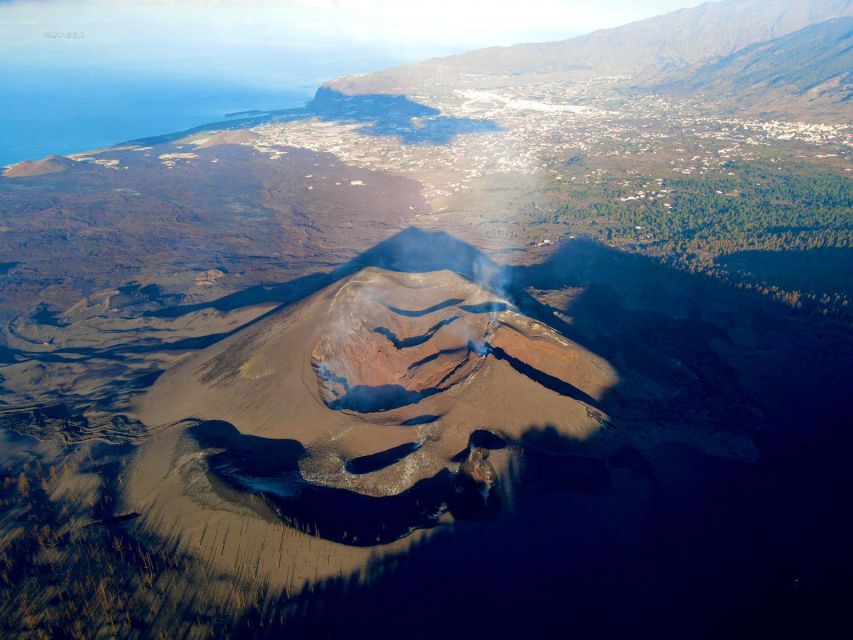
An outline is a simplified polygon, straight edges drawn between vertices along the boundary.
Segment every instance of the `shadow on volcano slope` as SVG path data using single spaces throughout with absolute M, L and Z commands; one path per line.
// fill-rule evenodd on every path
M 349 579 L 331 580 L 272 606 L 263 622 L 250 614 L 245 624 L 275 637 L 421 638 L 452 637 L 604 637 L 842 637 L 852 628 L 847 613 L 853 562 L 845 550 L 853 529 L 838 519 L 851 498 L 844 471 L 853 451 L 849 444 L 830 451 L 813 448 L 770 452 L 754 465 L 716 457 L 684 445 L 660 445 L 643 453 L 607 442 L 566 440 L 547 429 L 535 428 L 526 435 L 521 459 L 511 480 L 514 498 L 498 514 L 484 520 L 462 521 L 434 533 L 404 554 L 379 559 Z M 640 465 L 625 465 L 626 458 L 634 458 Z M 639 470 L 645 464 L 653 475 Z
M 502 268 L 470 246 L 448 235 L 408 229 L 321 279 L 324 285 L 367 266 L 414 272 L 449 269 L 500 291 L 525 314 L 545 322 L 615 365 L 621 381 L 599 403 L 613 420 L 586 442 L 568 440 L 536 426 L 523 439 L 524 454 L 507 484 L 513 494 L 498 514 L 480 521 L 455 521 L 403 555 L 376 560 L 364 573 L 328 582 L 272 609 L 264 627 L 272 635 L 374 637 L 379 631 L 403 638 L 429 638 L 473 632 L 490 636 L 629 633 L 711 637 L 734 633 L 764 636 L 846 635 L 852 625 L 844 605 L 852 597 L 853 563 L 849 551 L 853 522 L 844 517 L 853 495 L 845 470 L 853 456 L 849 394 L 844 385 L 853 377 L 853 346 L 849 333 L 833 324 L 793 313 L 761 296 L 730 289 L 704 277 L 673 271 L 651 260 L 587 242 L 569 242 L 542 264 Z M 294 300 L 304 281 L 248 293 L 251 300 Z M 213 304 L 240 305 L 240 293 Z
M 291 305 L 330 285 L 367 267 L 375 267 L 399 272 L 416 273 L 450 270 L 501 295 L 508 295 L 514 303 L 527 314 L 548 324 L 570 339 L 575 339 L 573 327 L 555 315 L 555 309 L 539 302 L 527 292 L 529 267 L 508 268 L 500 265 L 470 244 L 441 231 L 429 232 L 410 226 L 329 272 L 311 274 L 275 286 L 261 285 L 250 287 L 211 301 L 186 305 L 171 306 L 146 313 L 154 317 L 174 318 L 205 309 L 212 309 L 225 312 L 252 305 L 267 303 L 280 303 L 281 307 Z M 534 286 L 560 288 L 575 277 L 572 273 L 553 273 L 545 276 L 534 270 L 537 277 Z M 181 349 L 206 347 L 248 326 L 244 325 L 232 331 L 196 339 L 196 343 L 175 345 Z M 476 308 L 465 308 L 472 313 L 493 313 L 504 308 L 490 303 Z M 406 312 L 415 316 L 456 304 L 451 299 L 433 309 L 417 310 Z M 578 242 L 578 246 L 595 247 L 595 251 L 615 252 L 595 244 Z M 263 320 L 263 316 L 252 323 Z
M 798 315 L 756 295 L 729 289 L 699 276 L 675 272 L 648 260 L 586 242 L 569 242 L 542 264 L 501 269 L 471 246 L 449 236 L 408 229 L 335 271 L 271 288 L 255 288 L 205 306 L 232 308 L 261 299 L 289 303 L 368 265 L 413 272 L 449 269 L 501 291 L 526 314 L 544 321 L 615 365 L 620 383 L 599 402 L 612 421 L 586 441 L 568 440 L 536 425 L 522 439 L 522 454 L 505 484 L 512 492 L 497 514 L 437 529 L 406 553 L 374 560 L 362 573 L 316 585 L 309 592 L 265 607 L 263 625 L 251 623 L 252 637 L 457 637 L 470 633 L 482 637 L 632 636 L 701 637 L 850 637 L 853 575 L 850 464 L 853 454 L 849 385 L 853 375 L 853 348 L 849 332 L 825 322 Z M 366 502 L 351 493 L 324 493 L 321 487 L 314 501 L 291 505 L 297 526 L 317 528 L 331 514 L 344 513 L 342 520 L 324 525 L 333 539 L 350 526 L 364 542 L 389 518 L 397 535 L 420 523 L 416 502 Z M 221 425 L 207 434 L 210 447 L 235 449 L 223 461 L 255 482 L 254 491 L 273 475 L 277 485 L 289 490 L 303 446 L 294 440 L 263 448 L 274 463 L 263 465 L 254 452 L 262 444 Z M 382 465 L 381 456 L 358 464 Z M 418 414 L 426 424 L 436 415 Z
M 471 245 L 443 232 L 429 232 L 413 227 L 409 227 L 371 248 L 350 261 L 342 264 L 329 273 L 316 273 L 274 286 L 261 285 L 248 288 L 209 302 L 169 307 L 148 314 L 157 317 L 175 317 L 206 308 L 228 311 L 242 307 L 267 302 L 279 302 L 283 304 L 291 304 L 339 280 L 368 267 L 375 267 L 396 271 L 415 273 L 448 269 L 474 281 L 500 290 L 500 279 L 504 273 L 500 266 Z
M 275 286 L 255 286 L 209 302 L 164 308 L 151 315 L 174 317 L 207 308 L 225 311 L 272 301 L 287 306 L 369 266 L 413 274 L 448 269 L 509 299 L 523 314 L 542 322 L 613 364 L 623 381 L 598 405 L 609 413 L 627 409 L 657 421 L 689 422 L 695 420 L 759 432 L 769 421 L 794 425 L 806 420 L 821 430 L 838 419 L 838 407 L 820 398 L 840 392 L 840 383 L 853 368 L 849 333 L 801 315 L 754 294 L 735 290 L 706 277 L 677 271 L 648 258 L 615 250 L 584 239 L 567 242 L 542 263 L 509 267 L 500 265 L 471 245 L 444 232 L 431 232 L 409 227 L 330 272 L 314 274 Z M 581 293 L 562 304 L 530 292 L 558 292 L 575 288 Z M 203 346 L 218 342 L 248 325 L 203 339 Z M 797 379 L 782 374 L 795 363 L 806 374 Z M 838 333 L 836 348 L 827 332 Z M 815 325 L 821 324 L 820 335 L 815 335 Z
M 242 434 L 231 423 L 214 420 L 201 422 L 189 428 L 187 433 L 203 448 L 220 450 L 208 456 L 208 467 L 213 476 L 238 490 L 261 495 L 283 521 L 298 529 L 325 539 L 353 546 L 370 546 L 388 543 L 406 536 L 415 530 L 434 527 L 445 511 L 458 512 L 457 505 L 471 505 L 471 500 L 464 499 L 465 487 L 456 482 L 454 475 L 447 468 L 432 477 L 419 481 L 400 493 L 385 497 L 375 497 L 349 490 L 314 484 L 304 479 L 299 470 L 299 461 L 308 454 L 298 441 L 265 438 Z M 346 464 L 349 471 L 356 474 L 370 473 L 399 461 L 420 448 L 419 443 L 410 443 L 380 453 L 353 459 Z

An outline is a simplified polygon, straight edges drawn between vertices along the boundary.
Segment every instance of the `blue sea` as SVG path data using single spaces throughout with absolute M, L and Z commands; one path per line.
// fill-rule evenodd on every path
M 247 64 L 245 78 L 235 81 L 232 73 L 219 79 L 213 74 L 171 74 L 103 68 L 57 68 L 23 65 L 13 68 L 0 64 L 0 166 L 28 159 L 37 159 L 48 155 L 80 152 L 223 120 L 229 114 L 251 110 L 267 111 L 301 106 L 311 99 L 321 82 L 343 75 L 387 67 L 400 61 L 393 57 L 351 56 L 345 63 L 335 54 L 324 67 L 321 60 L 313 59 L 310 73 L 272 79 L 252 77 L 255 65 Z M 299 53 L 290 51 L 292 65 L 299 65 Z M 267 61 L 259 60 L 256 65 L 261 66 Z M 316 51 L 303 54 L 314 57 Z
M 374 71 L 445 52 L 427 48 L 379 46 L 346 38 L 325 23 L 313 24 L 315 12 L 246 12 L 238 6 L 200 11 L 195 7 L 162 9 L 86 5 L 82 8 L 50 3 L 5 3 L 0 0 L 0 166 L 54 154 L 70 154 L 182 130 L 225 119 L 228 114 L 252 110 L 267 111 L 300 107 L 310 100 L 322 82 L 341 76 Z
M 132 75 L 103 71 L 96 72 L 42 70 L 38 73 L 24 71 L 5 74 L 3 85 L 0 89 L 0 166 L 26 159 L 35 159 L 54 154 L 66 154 L 104 147 L 132 139 L 185 129 L 201 124 L 221 120 L 229 113 L 250 109 L 284 108 L 298 106 L 309 100 L 315 88 L 309 85 L 261 88 L 208 80 Z

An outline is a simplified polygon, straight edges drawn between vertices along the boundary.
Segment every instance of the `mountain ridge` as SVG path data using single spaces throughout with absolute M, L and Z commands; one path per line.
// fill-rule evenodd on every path
M 604 29 L 562 41 L 531 43 L 481 49 L 368 74 L 331 80 L 327 85 L 345 93 L 415 93 L 425 87 L 433 88 L 465 83 L 498 84 L 545 76 L 556 76 L 568 79 L 598 76 L 629 76 L 633 84 L 650 84 L 663 73 L 670 73 L 700 63 L 710 63 L 752 45 L 781 37 L 817 23 L 853 15 L 853 0 L 725 0 L 721 2 L 712 2 L 612 28 Z M 487 79 L 472 76 L 492 76 Z
M 813 114 L 834 111 L 850 101 L 853 92 L 853 17 L 844 17 L 819 23 L 770 41 L 754 44 L 710 64 L 694 67 L 682 78 L 660 85 L 660 90 L 681 95 L 699 94 L 718 100 L 724 106 L 767 113 L 800 111 Z

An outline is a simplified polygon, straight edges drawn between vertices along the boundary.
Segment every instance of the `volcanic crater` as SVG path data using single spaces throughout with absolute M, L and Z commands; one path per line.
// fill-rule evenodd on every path
M 451 270 L 411 273 L 368 267 L 268 316 L 201 351 L 163 374 L 140 402 L 140 412 L 146 424 L 169 424 L 188 418 L 227 421 L 244 435 L 297 441 L 306 451 L 299 461 L 300 474 L 312 482 L 353 489 L 374 496 L 393 496 L 438 473 L 456 472 L 472 447 L 472 433 L 487 430 L 512 443 L 534 425 L 549 425 L 568 437 L 583 438 L 602 424 L 599 401 L 616 382 L 616 374 L 606 362 L 538 320 L 525 315 L 504 296 Z M 492 459 L 500 470 L 502 456 Z
M 425 398 L 442 392 L 466 380 L 476 372 L 482 363 L 488 343 L 499 323 L 497 310 L 511 307 L 507 302 L 449 271 L 424 274 L 383 274 L 379 277 L 362 279 L 341 291 L 333 300 L 323 334 L 312 352 L 312 363 L 318 377 L 322 398 L 329 407 L 368 413 L 393 409 L 416 403 Z

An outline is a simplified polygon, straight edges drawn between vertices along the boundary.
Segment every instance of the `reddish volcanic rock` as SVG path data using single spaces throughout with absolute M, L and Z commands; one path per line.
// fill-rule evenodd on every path
M 445 391 L 474 374 L 488 355 L 507 360 L 517 369 L 535 375 L 570 394 L 573 388 L 588 389 L 599 396 L 607 389 L 590 376 L 584 362 L 589 355 L 543 324 L 512 311 L 511 305 L 483 288 L 449 271 L 420 274 L 394 273 L 369 269 L 359 274 L 341 288 L 331 305 L 321 338 L 312 350 L 312 364 L 317 375 L 322 399 L 331 408 L 370 412 L 392 409 L 417 402 L 426 397 Z M 578 398 L 590 399 L 589 394 L 578 392 Z
M 525 316 L 495 293 L 449 270 L 408 274 L 368 267 L 232 335 L 168 370 L 139 400 L 139 417 L 147 424 L 169 424 L 187 417 L 227 421 L 245 435 L 299 442 L 308 454 L 299 461 L 300 473 L 312 482 L 350 488 L 373 496 L 393 496 L 447 469 L 457 471 L 460 451 L 467 452 L 460 479 L 473 481 L 472 499 L 479 504 L 482 489 L 507 468 L 507 451 L 471 452 L 488 447 L 471 439 L 473 433 L 487 430 L 510 443 L 520 440 L 534 425 L 546 425 L 566 438 L 586 438 L 600 427 L 606 416 L 601 413 L 600 400 L 617 379 L 606 362 L 541 322 Z M 384 463 L 366 472 L 352 472 L 354 460 Z
M 502 302 L 478 286 L 450 272 L 426 274 L 403 274 L 366 270 L 340 290 L 331 307 L 322 337 L 312 352 L 312 363 L 317 373 L 324 402 L 334 407 L 351 408 L 348 398 L 373 392 L 390 400 L 386 403 L 375 403 L 375 410 L 400 406 L 447 389 L 463 380 L 475 371 L 482 359 L 482 349 L 494 325 L 494 314 L 473 312 L 465 308 L 488 302 Z

